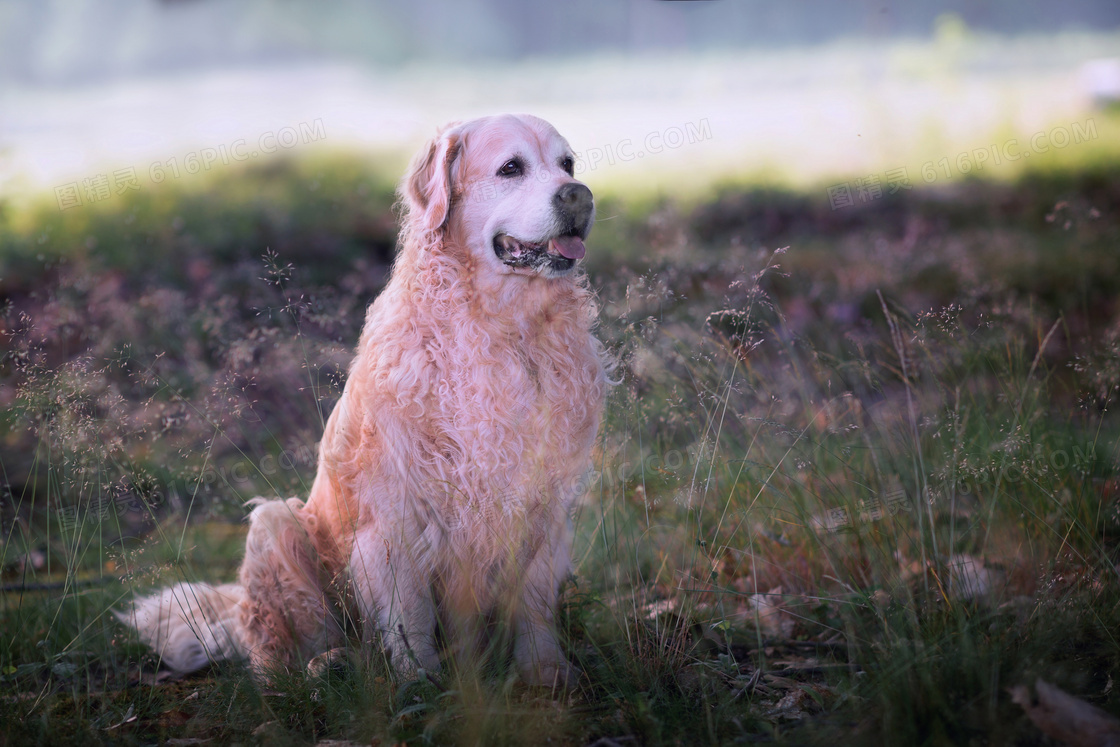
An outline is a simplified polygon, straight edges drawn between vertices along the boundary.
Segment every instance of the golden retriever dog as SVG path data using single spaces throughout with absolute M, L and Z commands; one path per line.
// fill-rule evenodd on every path
M 254 670 L 263 674 L 276 667 L 303 667 L 311 657 L 346 644 L 351 608 L 364 645 L 380 645 L 400 674 L 439 669 L 441 640 L 453 650 L 476 650 L 487 620 L 508 620 L 517 672 L 530 684 L 570 684 L 575 675 L 558 642 L 553 621 L 559 586 L 570 569 L 570 512 L 585 482 L 608 383 L 608 360 L 593 331 L 598 311 L 579 262 L 594 219 L 593 193 L 573 176 L 573 150 L 551 125 L 535 116 L 503 115 L 448 126 L 414 160 L 401 184 L 402 230 L 390 281 L 369 309 L 343 394 L 325 426 L 316 475 L 308 500 L 255 500 L 238 585 L 182 584 L 137 601 L 118 617 L 132 624 L 173 670 L 190 671 L 222 657 L 247 656 Z

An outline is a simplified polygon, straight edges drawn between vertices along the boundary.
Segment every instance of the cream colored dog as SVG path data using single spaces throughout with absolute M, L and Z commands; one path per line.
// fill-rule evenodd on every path
M 591 191 L 573 177 L 573 152 L 551 125 L 535 117 L 504 115 L 449 126 L 416 157 L 401 185 L 404 224 L 390 282 L 370 308 L 347 383 L 322 435 L 317 476 L 308 499 L 255 501 L 239 585 L 182 584 L 138 601 L 120 619 L 129 620 L 172 668 L 187 672 L 217 658 L 246 654 L 255 670 L 294 666 L 345 642 L 344 613 L 352 599 L 365 642 L 382 644 L 399 672 L 438 668 L 437 627 L 454 646 L 474 646 L 483 620 L 498 615 L 512 623 L 515 661 L 523 678 L 534 684 L 568 683 L 574 675 L 556 639 L 553 618 L 560 583 L 569 571 L 569 514 L 587 472 L 607 385 L 607 358 L 592 332 L 597 310 L 578 262 L 595 215 Z

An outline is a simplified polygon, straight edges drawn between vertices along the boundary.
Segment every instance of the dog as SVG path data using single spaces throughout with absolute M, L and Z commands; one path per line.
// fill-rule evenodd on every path
M 400 186 L 401 234 L 389 283 L 369 308 L 345 388 L 324 428 L 315 480 L 307 499 L 254 499 L 238 585 L 181 584 L 136 601 L 117 617 L 132 625 L 170 668 L 186 673 L 221 658 L 247 657 L 255 673 L 302 666 L 312 658 L 346 645 L 352 609 L 363 645 L 380 645 L 398 674 L 439 670 L 441 642 L 457 650 L 475 650 L 488 620 L 509 621 L 516 671 L 529 684 L 570 686 L 578 675 L 558 643 L 554 621 L 560 585 L 570 572 L 570 512 L 584 487 L 610 381 L 611 361 L 594 332 L 598 311 L 580 262 L 596 214 L 592 192 L 574 177 L 575 153 L 551 125 L 530 115 L 502 115 L 449 125 L 414 158 Z

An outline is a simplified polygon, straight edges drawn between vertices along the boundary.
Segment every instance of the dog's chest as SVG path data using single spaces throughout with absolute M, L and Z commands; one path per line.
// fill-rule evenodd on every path
M 552 337 L 547 335 L 491 337 L 489 345 L 461 351 L 452 358 L 435 357 L 432 372 L 439 382 L 431 389 L 430 407 L 439 413 L 438 438 L 443 442 L 444 463 L 462 476 L 489 483 L 538 484 L 562 473 L 582 470 L 598 421 L 601 396 L 602 369 L 588 331 L 581 336 Z
M 466 399 L 485 404 L 485 410 L 479 411 L 485 422 L 503 431 L 502 437 L 506 442 L 523 441 L 526 449 L 555 451 L 581 431 L 588 427 L 589 405 L 596 395 L 587 384 L 595 378 L 591 370 L 596 363 L 568 350 L 562 351 L 536 340 L 505 346 L 488 361 L 480 380 L 464 382 Z

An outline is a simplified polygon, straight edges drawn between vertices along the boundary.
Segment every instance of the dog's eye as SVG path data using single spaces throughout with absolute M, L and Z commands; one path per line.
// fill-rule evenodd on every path
M 560 164 L 563 170 L 569 174 L 569 176 L 574 176 L 574 162 L 571 156 L 566 156 L 561 160 Z
M 523 172 L 523 167 L 521 161 L 518 159 L 512 159 L 507 162 L 499 169 L 498 174 L 500 176 L 507 177 L 520 176 Z

